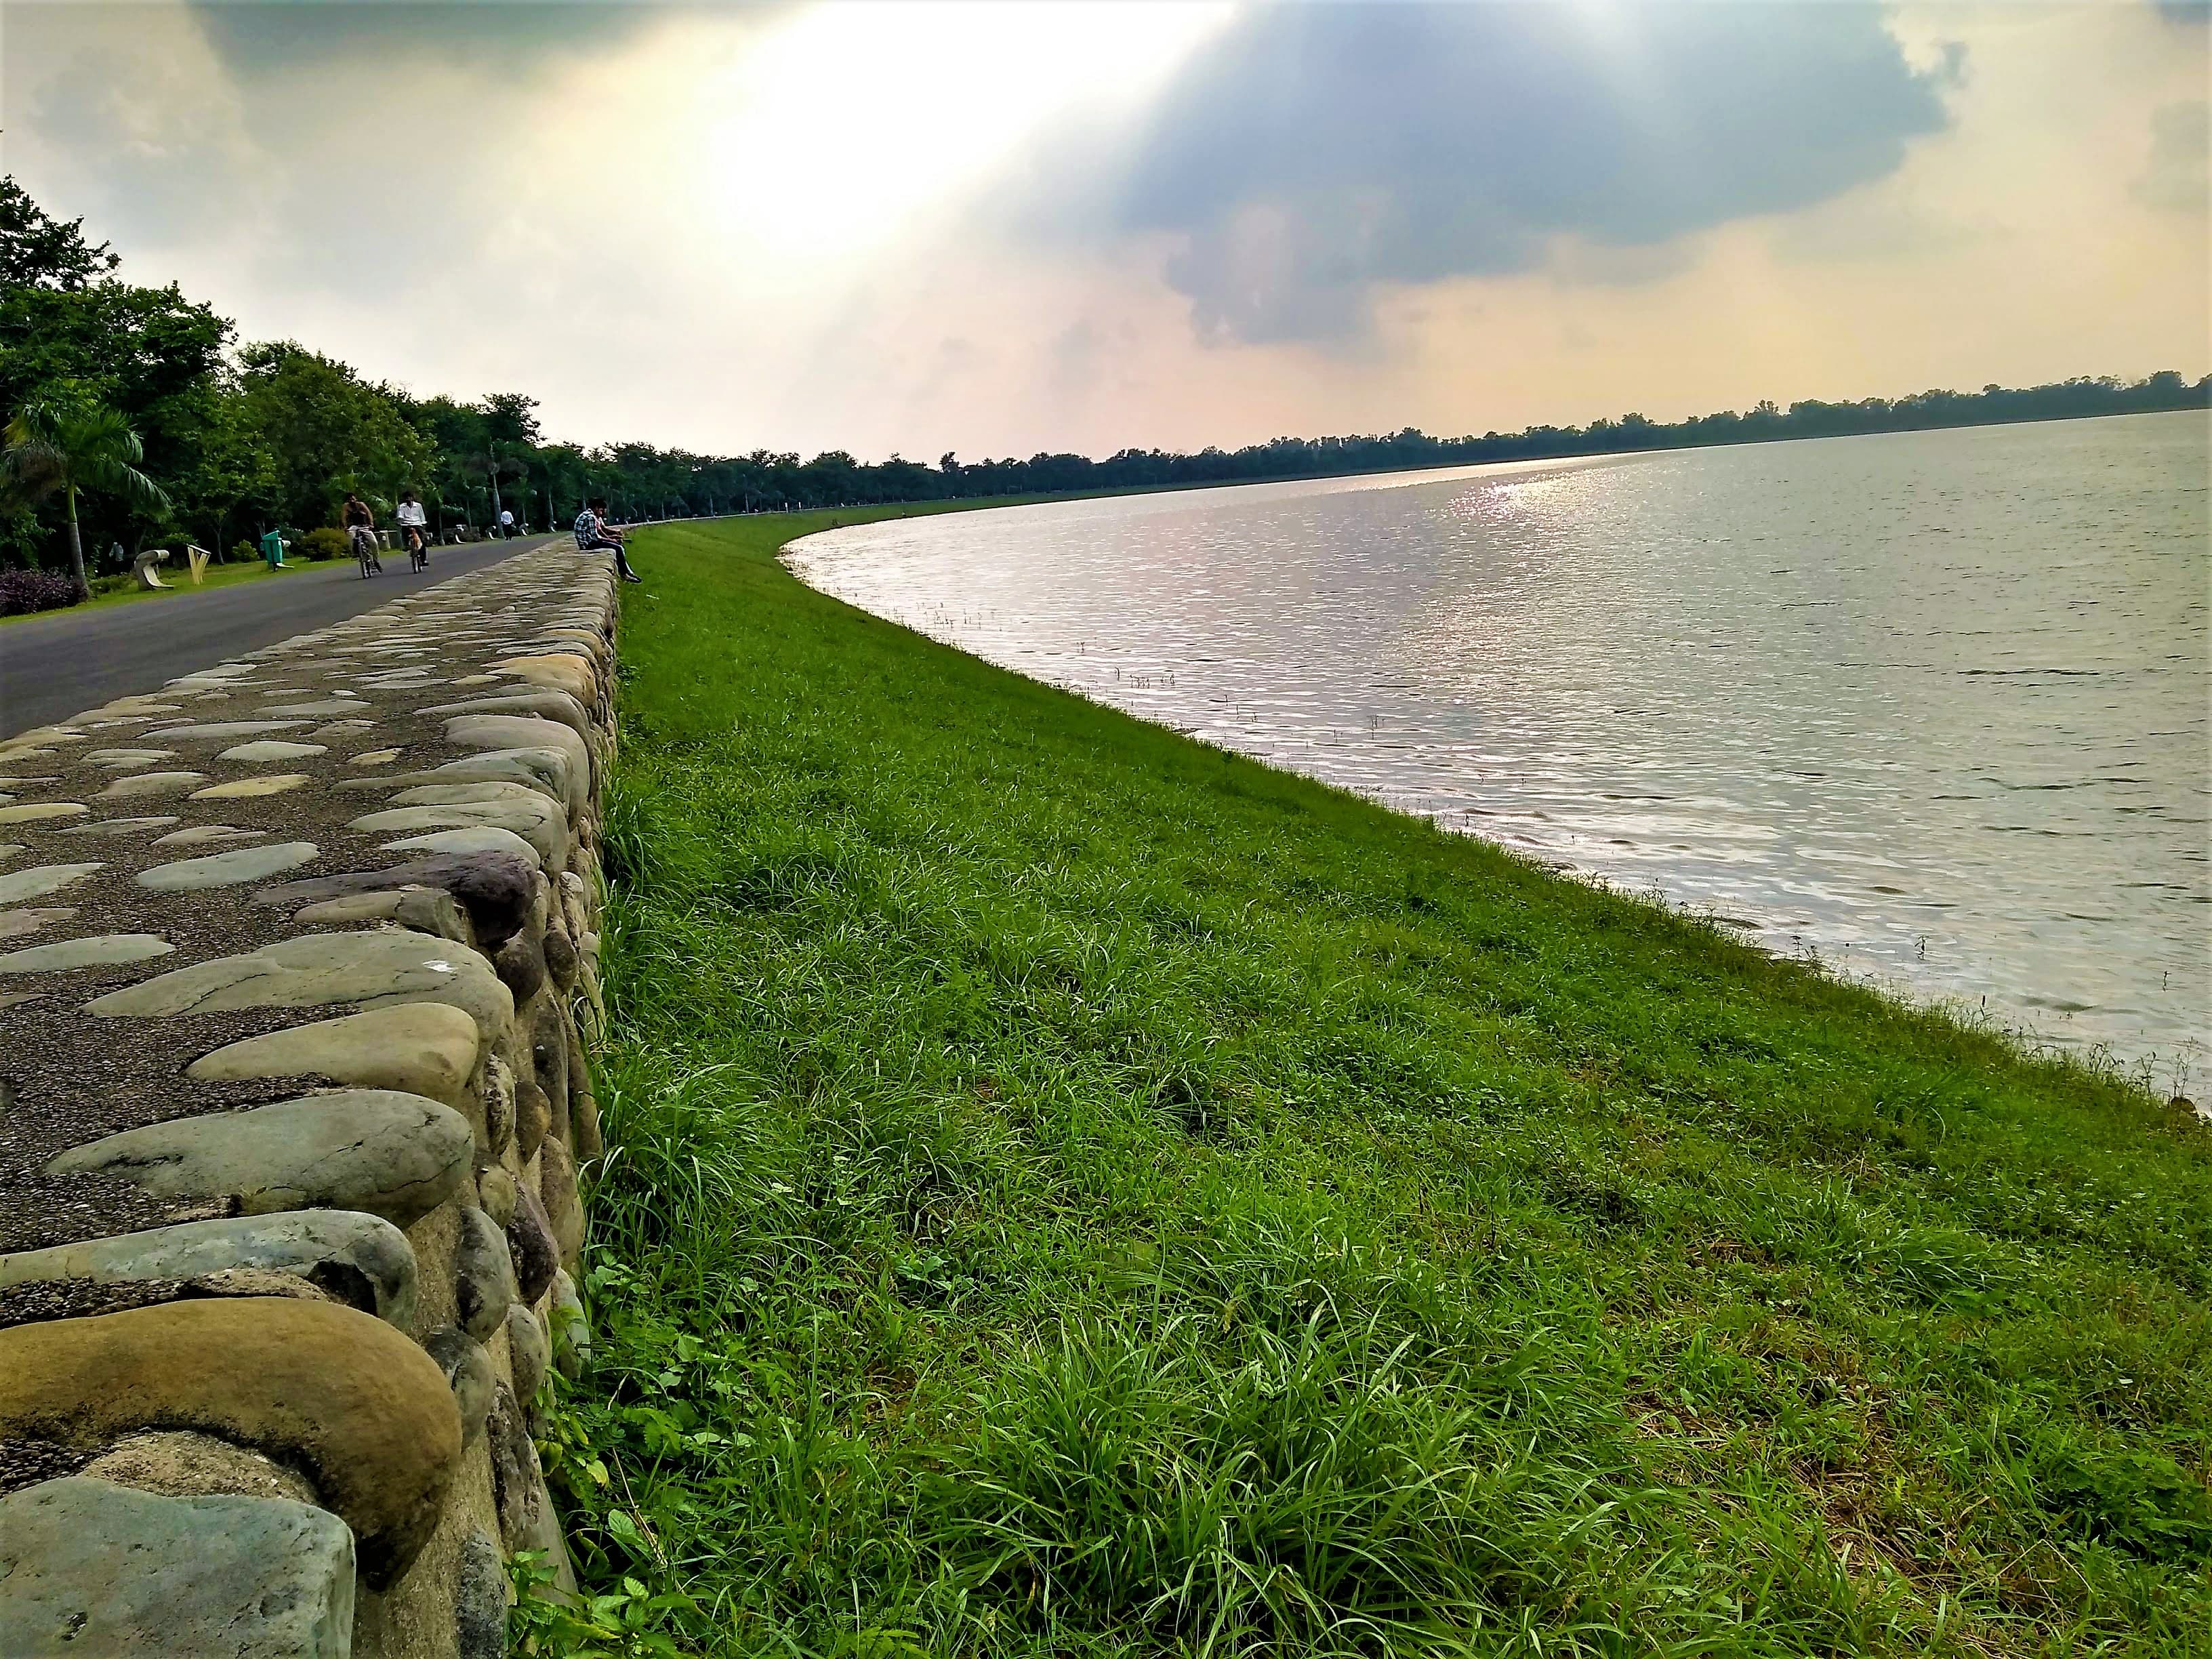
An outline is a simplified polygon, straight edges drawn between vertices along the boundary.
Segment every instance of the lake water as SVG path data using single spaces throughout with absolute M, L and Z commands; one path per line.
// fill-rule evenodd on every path
M 2208 863 L 2208 479 L 2212 419 L 2195 413 L 1825 441 L 1055 503 L 842 529 L 795 544 L 793 568 L 822 589 L 999 664 L 1554 863 L 1721 918 L 1748 939 L 1989 1018 L 2201 1095 L 2212 1036 L 2212 863 Z

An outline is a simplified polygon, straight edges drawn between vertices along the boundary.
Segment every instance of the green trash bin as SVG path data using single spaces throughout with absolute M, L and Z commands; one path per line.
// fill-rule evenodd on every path
M 285 544 L 281 528 L 270 530 L 260 538 L 261 552 L 270 568 L 284 568 L 283 554 Z

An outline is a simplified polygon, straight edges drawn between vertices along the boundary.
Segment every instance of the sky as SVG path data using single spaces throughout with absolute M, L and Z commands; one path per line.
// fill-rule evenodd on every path
M 242 338 L 294 338 L 422 395 L 529 392 L 551 435 L 586 443 L 634 439 L 714 453 L 842 448 L 866 459 L 1176 447 L 1416 426 L 1446 435 L 1639 411 L 1659 420 L 1750 404 L 2212 368 L 2212 229 L 2208 229 L 2208 9 L 2183 0 L 1875 5 L 1850 0 L 1278 5 L 947 0 L 759 5 L 0 1 L 0 162 L 45 206 L 114 244 L 130 280 L 181 286 L 238 321 Z

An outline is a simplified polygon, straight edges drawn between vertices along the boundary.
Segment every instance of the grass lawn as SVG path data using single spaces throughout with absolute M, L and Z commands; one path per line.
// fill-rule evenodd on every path
M 95 595 L 82 604 L 53 611 L 0 617 L 0 627 L 39 617 L 77 614 L 88 611 L 167 597 L 170 592 L 186 595 L 295 573 L 299 570 L 331 568 L 328 562 L 319 565 L 298 559 L 275 571 L 258 560 L 209 565 L 198 586 L 192 586 L 188 572 L 180 564 L 159 566 L 158 573 L 168 588 L 162 592 L 129 586 Z
M 599 1082 L 609 1127 L 586 1265 L 597 1367 L 559 1400 L 544 1445 L 606 1650 L 832 1656 L 2208 1654 L 2212 1641 L 2212 1131 L 2141 1093 L 1751 951 L 1715 931 L 996 670 L 810 592 L 773 559 L 823 514 L 653 529 L 638 538 L 647 587 L 624 590 L 623 746 L 609 799 L 611 1042 Z

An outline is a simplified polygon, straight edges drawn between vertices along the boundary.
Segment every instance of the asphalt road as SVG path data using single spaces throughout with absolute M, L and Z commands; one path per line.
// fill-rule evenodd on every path
M 197 593 L 186 586 L 176 595 L 93 610 L 60 612 L 0 625 L 0 738 L 60 720 L 118 696 L 153 691 L 172 678 L 306 631 L 326 626 L 403 596 L 418 586 L 466 574 L 544 543 L 548 537 L 437 548 L 425 576 L 412 575 L 404 553 L 386 552 L 383 575 L 364 581 L 352 559 L 276 579 Z

